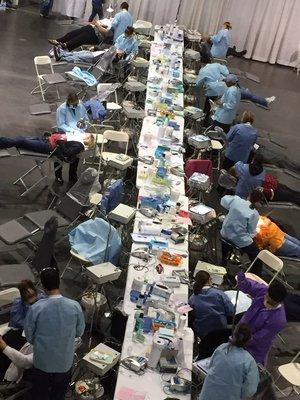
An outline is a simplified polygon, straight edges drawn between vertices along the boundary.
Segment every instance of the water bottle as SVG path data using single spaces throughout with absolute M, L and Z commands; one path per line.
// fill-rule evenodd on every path
M 157 172 L 157 177 L 161 178 L 165 178 L 167 171 L 165 165 L 166 164 L 165 159 L 165 154 L 162 154 L 159 161 Z
M 139 316 L 136 317 L 135 327 L 134 328 L 134 332 L 136 332 L 143 333 L 144 325 L 144 314 L 142 313 L 140 313 Z

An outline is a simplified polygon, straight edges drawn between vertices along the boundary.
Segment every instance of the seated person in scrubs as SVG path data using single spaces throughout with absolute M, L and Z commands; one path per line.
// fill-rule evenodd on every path
M 244 199 L 247 199 L 252 191 L 257 188 L 262 188 L 263 183 L 266 175 L 262 162 L 262 158 L 259 154 L 255 154 L 254 158 L 250 164 L 243 163 L 242 161 L 238 161 L 229 171 L 230 173 L 238 179 L 235 191 L 235 195 L 236 195 Z
M 232 167 L 235 163 L 239 162 L 247 163 L 249 159 L 250 154 L 256 141 L 258 136 L 257 131 L 253 126 L 254 120 L 254 115 L 249 111 L 244 111 L 242 116 L 241 123 L 233 126 L 231 128 L 227 135 L 228 144 L 226 150 L 224 159 L 222 165 L 223 169 L 227 170 Z
M 88 117 L 86 108 L 83 104 L 79 99 L 76 93 L 69 93 L 65 102 L 59 106 L 56 112 L 56 118 L 57 126 L 58 130 L 65 132 L 71 132 L 79 130 L 78 125 L 79 122 L 84 120 L 88 121 Z
M 247 344 L 246 349 L 252 355 L 256 362 L 266 366 L 268 353 L 276 336 L 286 325 L 286 316 L 283 302 L 286 297 L 287 293 L 286 289 L 283 284 L 277 281 L 273 281 L 269 286 L 265 284 L 255 281 L 246 277 L 244 272 L 239 272 L 237 275 L 238 288 L 253 299 L 252 304 L 241 319 L 240 324 L 248 324 L 251 329 L 252 337 L 249 343 Z
M 221 99 L 216 101 L 217 108 L 213 116 L 213 127 L 218 126 L 222 128 L 225 133 L 228 133 L 232 124 L 236 116 L 240 103 L 241 97 L 241 93 L 240 89 L 237 84 L 238 80 L 237 76 L 233 74 L 229 74 L 225 79 L 227 89 L 221 98 Z
M 227 295 L 221 290 L 212 287 L 212 283 L 211 278 L 208 272 L 199 270 L 196 275 L 194 284 L 193 293 L 189 299 L 189 304 L 193 309 L 193 318 L 194 316 L 193 327 L 195 332 L 199 338 L 203 338 L 212 331 L 227 328 L 227 317 L 232 317 L 234 312 L 234 307 Z
M 105 52 L 103 51 L 88 51 L 88 50 L 69 52 L 64 50 L 59 46 L 54 46 L 53 49 L 56 61 L 78 62 L 95 63 L 100 59 Z M 131 60 L 137 55 L 138 51 L 138 42 L 135 36 L 133 27 L 127 27 L 124 34 L 120 35 L 116 41 L 115 46 L 118 58 L 123 58 L 127 60 Z
M 197 400 L 238 400 L 247 399 L 251 397 L 256 393 L 259 381 L 259 373 L 257 365 L 253 357 L 246 349 L 247 344 L 251 341 L 251 331 L 249 326 L 245 324 L 240 324 L 235 329 L 229 343 L 222 344 L 216 349 L 211 358 L 207 374 L 200 394 Z
M 22 335 L 24 327 L 24 323 L 29 307 L 42 297 L 38 295 L 37 290 L 31 280 L 23 280 L 18 286 L 20 296 L 13 301 L 10 312 L 9 328 L 8 332 L 3 335 L 3 339 L 5 340 L 8 345 L 14 349 L 19 350 L 23 346 L 26 341 L 25 337 Z M 2 381 L 5 373 L 10 363 L 9 359 L 4 355 L 0 353 L 0 380 Z
M 221 206 L 228 210 L 227 214 L 222 225 L 221 234 L 222 238 L 239 248 L 242 253 L 246 253 L 251 261 L 253 262 L 259 252 L 259 249 L 254 242 L 253 239 L 256 234 L 256 230 L 259 218 L 259 214 L 255 207 L 256 204 L 260 203 L 263 199 L 263 195 L 261 191 L 257 189 L 254 189 L 247 200 L 243 199 L 238 196 L 233 196 L 227 195 L 221 198 Z M 222 264 L 225 268 L 227 265 L 227 260 L 230 249 L 228 245 L 222 240 Z M 261 274 L 262 267 L 261 262 L 257 261 L 252 267 L 251 271 L 257 275 Z
M 254 240 L 259 249 L 264 249 L 268 250 L 278 256 L 289 257 L 295 257 L 300 259 L 300 240 L 287 234 L 281 230 L 277 224 L 265 216 L 260 216 L 257 227 L 257 233 Z

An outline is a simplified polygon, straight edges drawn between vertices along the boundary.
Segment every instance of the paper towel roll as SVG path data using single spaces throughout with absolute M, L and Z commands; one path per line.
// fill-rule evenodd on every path
M 133 279 L 132 285 L 131 289 L 137 291 L 137 292 L 141 292 L 142 290 L 143 285 L 144 281 L 141 277 L 137 277 Z
M 160 138 L 164 137 L 165 133 L 165 128 L 166 130 L 165 126 L 162 126 L 162 125 L 158 127 L 158 138 Z
M 160 359 L 161 353 L 165 346 L 165 340 L 155 337 L 154 337 L 151 351 L 148 362 L 148 367 L 152 368 L 156 368 L 157 365 Z
M 182 333 L 186 325 L 186 323 L 187 317 L 185 315 L 181 315 L 179 318 L 177 332 Z

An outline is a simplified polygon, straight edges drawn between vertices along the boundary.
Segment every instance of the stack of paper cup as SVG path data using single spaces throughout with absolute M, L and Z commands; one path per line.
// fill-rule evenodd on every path
M 153 341 L 151 352 L 149 356 L 148 363 L 148 367 L 152 368 L 156 368 L 161 356 L 162 350 L 164 349 L 165 345 L 165 340 L 154 336 Z

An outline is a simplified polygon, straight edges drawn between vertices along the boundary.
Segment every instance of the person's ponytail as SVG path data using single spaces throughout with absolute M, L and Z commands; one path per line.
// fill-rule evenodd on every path
M 204 286 L 208 284 L 210 279 L 210 275 L 208 272 L 204 271 L 200 271 L 196 274 L 195 278 L 195 282 L 193 288 L 194 295 L 198 295 L 202 290 Z
M 237 347 L 244 348 L 250 340 L 252 335 L 250 327 L 246 324 L 239 324 L 234 331 L 232 336 L 231 343 L 233 345 Z

